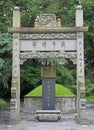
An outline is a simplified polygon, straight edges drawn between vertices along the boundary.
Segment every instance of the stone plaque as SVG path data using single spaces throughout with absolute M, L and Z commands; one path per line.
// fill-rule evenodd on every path
M 21 40 L 20 45 L 20 51 L 32 51 L 30 50 L 35 51 L 63 51 L 61 50 L 65 51 L 69 51 L 67 50 L 71 51 L 69 50 L 74 51 L 77 49 L 76 44 L 76 40 Z
M 42 88 L 43 86 L 42 91 L 42 109 L 45 110 L 55 110 L 55 78 L 42 78 Z

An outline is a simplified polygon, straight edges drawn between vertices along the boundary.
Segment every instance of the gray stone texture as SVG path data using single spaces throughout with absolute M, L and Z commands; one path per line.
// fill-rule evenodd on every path
M 77 45 L 76 49 L 77 55 L 77 103 L 75 102 L 76 100 L 69 97 L 68 99 L 66 98 L 61 99 L 59 98 L 56 99 L 56 109 L 59 110 L 57 109 L 61 110 L 62 113 L 66 113 L 75 112 L 76 110 L 76 104 L 77 106 L 77 122 L 82 123 L 82 122 L 86 122 L 87 124 L 86 111 L 85 90 L 85 84 L 84 65 L 84 34 L 83 32 L 85 31 L 83 25 L 83 11 L 82 6 L 78 5 L 76 9 L 76 19 L 75 17 L 76 23 L 76 27 L 66 27 L 62 28 L 63 27 L 59 26 L 60 28 L 56 27 L 55 25 L 56 19 L 54 22 L 53 18 L 54 18 L 53 15 L 44 15 L 42 18 L 46 17 L 45 28 L 42 26 L 40 26 L 44 28 L 22 28 L 21 30 L 20 21 L 20 11 L 19 7 L 15 7 L 13 13 L 13 26 L 12 30 L 15 30 L 13 31 L 9 31 L 13 33 L 13 52 L 12 71 L 12 85 L 11 94 L 11 98 L 10 117 L 12 122 L 14 120 L 15 124 L 16 123 L 19 121 L 20 117 L 20 59 L 20 53 L 21 49 L 20 46 L 21 44 L 20 33 L 30 33 L 32 30 L 32 32 L 45 33 L 70 33 L 76 32 L 76 41 Z M 25 102 L 25 107 L 24 111 L 31 112 L 29 113 L 34 113 L 36 109 L 41 109 L 41 100 L 36 98 L 36 106 L 35 104 L 35 100 Z M 55 43 L 54 44 L 53 51 L 51 47 L 51 49 L 52 53 L 54 51 Z M 51 28 L 52 26 L 53 24 L 55 28 Z M 68 45 L 66 48 L 70 48 Z M 89 28 L 86 28 L 86 32 L 88 29 Z M 69 44 L 71 41 L 72 40 L 69 40 Z M 58 51 L 60 52 L 61 50 L 59 49 Z M 42 21 L 44 21 L 43 18 Z M 51 20 L 50 21 L 50 22 L 47 21 Z M 31 59 L 30 56 L 29 58 Z M 31 49 L 30 51 L 32 51 Z M 62 51 L 64 51 L 63 49 Z M 40 105 L 39 103 L 40 101 Z M 49 17 L 50 16 L 52 17 Z M 62 39 L 63 41 L 63 38 Z M 23 60 L 24 61 L 24 58 Z
M 76 112 L 76 97 L 74 96 L 72 97 L 56 97 L 55 106 L 56 110 L 61 110 L 61 113 L 71 113 Z M 42 97 L 25 97 L 24 100 L 24 112 L 33 113 L 35 113 L 37 109 L 38 110 L 42 110 Z

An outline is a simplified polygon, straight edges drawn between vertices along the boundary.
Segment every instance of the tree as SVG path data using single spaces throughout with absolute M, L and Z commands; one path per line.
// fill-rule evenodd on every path
M 24 63 L 21 67 L 21 79 L 20 77 L 21 81 L 21 86 L 20 84 L 21 88 L 21 97 L 23 97 L 23 95 L 27 95 L 26 94 L 37 86 L 41 84 L 41 66 L 39 65 L 37 60 L 26 60 L 28 61 Z
M 92 81 L 93 83 L 94 81 L 94 77 L 93 79 L 94 75 L 94 1 L 92 0 L 81 0 L 81 3 L 83 7 L 84 13 L 85 26 L 88 26 L 89 28 L 88 32 L 86 33 L 85 34 L 85 58 L 86 72 L 86 78 Z
M 89 26 L 89 30 L 86 34 L 85 32 L 85 60 L 86 76 L 87 80 L 88 78 L 94 82 L 94 52 L 93 54 L 94 50 L 94 0 L 73 0 L 67 1 L 63 0 L 26 0 L 28 1 L 24 0 L 1 0 L 0 3 L 0 31 L 3 32 L 7 32 L 8 28 L 8 27 L 12 27 L 12 16 L 13 10 L 15 6 L 19 6 L 21 11 L 21 16 L 22 20 L 21 26 L 28 27 L 34 26 L 34 21 L 37 16 L 44 13 L 53 13 L 58 17 L 56 18 L 61 18 L 62 24 L 62 26 L 75 26 L 75 13 L 76 7 L 79 3 L 83 6 L 84 14 L 84 26 Z M 11 35 L 7 34 L 0 34 L 0 81 L 0 88 L 9 88 L 9 84 L 11 76 L 11 65 L 10 67 L 11 61 Z M 25 87 L 27 90 L 27 86 L 30 86 L 30 90 L 32 86 L 35 87 L 34 83 L 35 81 L 35 84 L 39 84 L 41 80 L 39 74 L 40 70 L 39 69 L 40 65 L 39 64 L 36 60 L 33 61 L 38 64 L 38 68 L 37 65 L 35 69 L 33 65 L 33 62 L 31 61 L 26 62 L 21 68 L 21 86 L 22 92 L 25 92 Z M 60 74 L 62 78 L 57 77 L 57 81 L 62 83 L 65 84 L 68 82 L 70 84 L 74 83 L 75 75 L 74 76 L 75 69 L 72 68 L 74 66 L 71 64 L 70 66 L 70 62 L 68 62 L 67 67 L 67 68 L 63 66 L 62 68 L 62 72 L 59 68 L 57 73 L 59 76 Z M 71 68 L 72 73 L 68 71 L 68 68 Z M 35 72 L 35 76 L 34 78 L 34 74 Z M 1 90 L 4 92 L 7 92 L 5 91 Z M 38 78 L 38 79 L 36 78 L 37 76 Z M 64 79 L 64 81 L 61 80 Z M 36 69 L 35 71 L 33 70 Z M 26 75 L 23 74 L 25 73 Z M 66 82 L 65 80 L 66 77 Z M 29 66 L 30 64 L 30 68 Z
M 1 91 L 0 96 L 4 97 L 3 96 L 9 92 L 10 84 L 9 84 L 11 76 L 11 61 L 12 47 L 12 42 L 11 35 L 6 33 L 7 34 L 0 34 L 0 93 Z

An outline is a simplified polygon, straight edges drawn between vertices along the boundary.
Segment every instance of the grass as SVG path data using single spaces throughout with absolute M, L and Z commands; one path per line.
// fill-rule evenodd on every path
M 58 84 L 56 84 L 55 87 L 55 95 L 58 96 L 75 96 L 68 88 L 62 85 Z M 41 85 L 37 87 L 26 95 L 27 96 L 42 96 L 42 85 Z
M 1 109 L 5 108 L 6 104 L 7 103 L 3 100 L 5 99 L 0 98 L 0 109 Z

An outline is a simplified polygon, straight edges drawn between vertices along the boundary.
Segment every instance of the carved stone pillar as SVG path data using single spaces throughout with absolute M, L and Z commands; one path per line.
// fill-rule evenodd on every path
M 19 39 L 19 33 L 13 33 L 13 47 L 12 62 L 12 80 L 11 95 L 11 99 L 10 114 L 10 122 L 13 123 L 17 123 L 19 121 L 20 117 L 20 65 L 19 52 L 20 49 L 19 48 L 20 39 L 19 41 L 20 37 Z M 13 27 L 20 27 L 20 11 L 19 7 L 15 7 L 13 13 Z
M 85 124 L 87 123 L 86 114 L 86 106 L 85 91 L 85 82 L 84 67 L 84 42 L 83 38 L 84 40 L 83 32 L 77 32 L 77 122 L 81 124 Z M 83 26 L 83 11 L 81 6 L 77 6 L 76 15 L 76 26 Z

